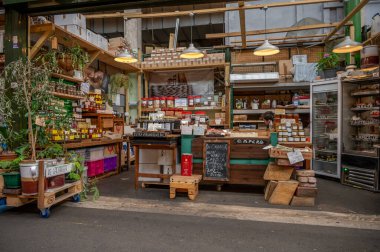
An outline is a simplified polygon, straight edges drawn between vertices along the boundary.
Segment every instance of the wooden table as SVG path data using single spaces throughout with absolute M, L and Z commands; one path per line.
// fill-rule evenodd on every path
M 165 138 L 147 138 L 140 142 L 135 138 L 131 136 L 131 143 L 135 149 L 135 190 L 138 190 L 139 186 L 139 180 L 138 182 L 139 177 L 153 178 L 168 179 L 174 174 L 176 173 L 177 149 L 177 141 L 180 136 L 178 135 L 169 135 Z M 139 149 L 145 149 L 168 150 L 173 150 L 172 155 L 172 174 L 158 174 L 144 173 L 140 173 L 139 156 Z

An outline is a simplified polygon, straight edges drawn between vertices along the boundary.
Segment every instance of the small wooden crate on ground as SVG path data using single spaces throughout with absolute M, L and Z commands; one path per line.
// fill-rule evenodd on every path
M 286 167 L 281 167 L 272 162 L 270 163 L 269 163 L 266 170 L 264 174 L 264 180 L 284 180 L 282 181 L 290 180 L 292 174 L 294 169 L 294 167 L 290 167 L 284 166 Z
M 271 204 L 288 205 L 289 205 L 298 186 L 298 181 L 290 180 L 288 181 L 270 181 L 270 183 L 267 188 L 265 198 L 269 200 L 267 201 Z
M 170 199 L 174 199 L 176 196 L 176 192 L 187 192 L 190 200 L 194 200 L 198 194 L 198 185 L 202 178 L 202 175 L 182 176 L 178 175 L 174 175 L 170 177 Z

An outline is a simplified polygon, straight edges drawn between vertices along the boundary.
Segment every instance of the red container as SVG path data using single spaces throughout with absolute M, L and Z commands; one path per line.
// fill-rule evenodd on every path
M 192 176 L 193 166 L 193 154 L 183 153 L 181 157 L 181 175 L 184 176 Z
M 47 185 L 47 189 L 52 189 L 60 187 L 64 185 L 65 185 L 65 174 L 61 174 L 63 175 L 59 175 L 49 178 L 46 179 L 45 188 Z
M 98 160 L 90 161 L 86 161 L 85 164 L 88 168 L 87 174 L 88 172 L 88 177 L 91 177 L 105 173 L 104 172 L 104 159 L 100 159 Z

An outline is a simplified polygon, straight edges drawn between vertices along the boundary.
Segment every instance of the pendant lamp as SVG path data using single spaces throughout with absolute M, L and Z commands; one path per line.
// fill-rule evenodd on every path
M 350 36 L 346 36 L 344 40 L 340 43 L 334 47 L 333 52 L 336 53 L 349 53 L 361 50 L 363 47 L 363 45 L 361 43 L 351 40 Z
M 129 53 L 128 49 L 125 49 L 125 50 L 118 54 L 116 58 L 114 60 L 118 62 L 125 63 L 134 63 L 138 61 L 131 53 Z
M 268 56 L 276 54 L 280 52 L 279 48 L 278 47 L 271 44 L 269 42 L 267 38 L 266 29 L 266 12 L 268 8 L 267 6 L 263 7 L 263 8 L 265 12 L 265 40 L 263 44 L 254 50 L 254 55 L 259 56 Z
M 192 17 L 191 28 L 191 41 L 188 48 L 187 48 L 181 53 L 180 58 L 187 59 L 194 59 L 203 58 L 204 56 L 203 52 L 196 48 L 192 42 L 192 37 L 193 19 L 194 13 L 190 13 L 190 17 Z

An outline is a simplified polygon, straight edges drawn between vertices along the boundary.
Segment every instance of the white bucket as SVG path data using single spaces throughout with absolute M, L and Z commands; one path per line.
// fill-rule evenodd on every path
M 38 163 L 36 162 L 31 162 L 29 163 L 21 163 L 20 166 L 21 179 L 22 189 L 22 194 L 25 195 L 33 195 L 38 193 Z

